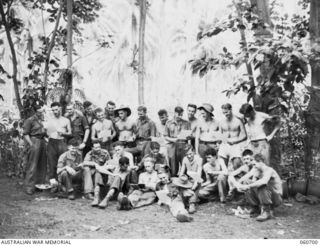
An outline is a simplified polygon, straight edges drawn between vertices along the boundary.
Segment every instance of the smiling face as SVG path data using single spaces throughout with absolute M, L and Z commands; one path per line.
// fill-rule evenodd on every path
M 107 104 L 106 108 L 108 112 L 113 113 L 116 107 L 116 105 Z
M 104 117 L 105 117 L 104 112 L 100 111 L 96 113 L 96 116 L 99 121 L 103 121 Z
M 67 115 L 72 116 L 74 113 L 74 109 L 73 105 L 67 105 L 66 110 Z
M 175 111 L 174 116 L 177 121 L 182 120 L 183 114 L 183 112 L 179 113 L 181 112 L 176 112 Z
M 115 146 L 114 150 L 117 156 L 121 156 L 122 155 L 124 151 L 124 147 L 119 145 L 117 146 Z
M 166 184 L 169 183 L 169 178 L 167 173 L 161 173 L 157 175 L 159 176 L 158 177 L 160 181 L 162 184 Z
M 78 151 L 78 147 L 70 145 L 69 148 L 69 150 L 72 155 L 76 155 L 77 151 Z
M 206 155 L 206 158 L 207 162 L 213 165 L 214 165 L 217 158 L 217 157 L 210 154 L 211 155 Z
M 154 169 L 154 163 L 148 160 L 147 159 L 144 163 L 144 166 L 147 173 L 152 173 Z
M 167 114 L 163 114 L 159 116 L 159 119 L 162 125 L 165 125 L 168 119 L 168 115 Z
M 98 153 L 98 155 L 101 151 L 101 148 L 100 143 L 94 143 L 92 149 L 92 150 L 94 153 Z
M 118 113 L 119 117 L 121 120 L 125 120 L 127 117 L 127 111 L 123 110 L 120 110 Z
M 186 154 L 187 159 L 191 162 L 192 161 L 194 160 L 195 152 L 191 149 L 189 149 Z
M 253 164 L 253 160 L 254 160 L 252 155 L 246 155 L 242 157 L 242 160 L 244 164 L 250 166 L 250 168 Z
M 230 109 L 222 109 L 222 112 L 224 116 L 228 119 L 231 119 L 232 115 L 232 110 Z

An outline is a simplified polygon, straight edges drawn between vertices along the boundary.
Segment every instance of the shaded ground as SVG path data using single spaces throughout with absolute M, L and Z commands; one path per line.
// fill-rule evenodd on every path
M 0 238 L 98 238 L 102 239 L 115 238 L 231 238 L 320 238 L 320 205 L 310 205 L 294 202 L 292 207 L 282 206 L 276 210 L 277 218 L 263 223 L 257 222 L 253 219 L 243 219 L 227 214 L 232 206 L 228 204 L 224 207 L 217 203 L 209 203 L 200 205 L 192 223 L 178 223 L 170 214 L 166 208 L 154 205 L 130 211 L 117 211 L 115 201 L 105 210 L 91 208 L 88 201 L 80 198 L 74 201 L 64 199 L 46 200 L 38 200 L 51 197 L 48 193 L 42 192 L 30 197 L 22 192 L 21 180 L 7 178 L 0 175 Z M 99 230 L 91 231 L 89 226 L 101 226 Z

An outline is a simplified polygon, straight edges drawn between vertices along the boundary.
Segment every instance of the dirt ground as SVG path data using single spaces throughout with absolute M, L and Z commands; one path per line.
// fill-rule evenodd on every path
M 228 215 L 234 206 L 228 204 L 223 207 L 220 203 L 212 202 L 200 205 L 192 223 L 180 223 L 175 220 L 167 209 L 156 204 L 131 211 L 116 211 L 116 202 L 112 202 L 109 207 L 105 210 L 90 207 L 89 201 L 81 198 L 72 201 L 52 197 L 46 192 L 39 192 L 32 196 L 28 196 L 23 192 L 22 180 L 0 176 L 0 238 L 75 238 L 79 239 L 88 238 L 110 239 L 121 238 L 150 238 L 159 239 L 166 238 L 170 239 L 181 238 L 208 238 L 212 239 L 227 238 L 320 238 L 320 205 L 308 205 L 290 200 L 293 206 L 282 206 L 277 209 L 275 214 L 278 218 L 261 223 L 251 219 L 243 219 L 232 215 Z

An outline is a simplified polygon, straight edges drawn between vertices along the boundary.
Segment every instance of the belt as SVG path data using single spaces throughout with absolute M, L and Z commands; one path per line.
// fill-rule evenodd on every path
M 178 143 L 188 143 L 188 141 L 187 140 L 183 140 L 179 139 L 175 142 Z
M 42 140 L 43 138 L 44 140 L 44 136 L 40 136 L 34 135 L 35 136 L 30 136 L 30 137 Z
M 151 141 L 151 138 L 147 138 L 139 137 L 135 139 L 138 141 Z
M 218 144 L 216 143 L 220 142 L 220 140 L 214 141 L 205 141 L 199 140 L 200 145 L 201 144 L 206 144 L 204 145 L 211 144 Z

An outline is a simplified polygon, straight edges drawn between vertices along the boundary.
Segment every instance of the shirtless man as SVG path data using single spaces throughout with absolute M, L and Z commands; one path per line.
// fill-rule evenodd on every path
M 129 107 L 121 106 L 121 107 L 115 110 L 115 116 L 120 118 L 119 119 L 115 124 L 115 127 L 118 134 L 118 137 L 119 141 L 125 142 L 128 149 L 133 148 L 136 146 L 135 142 L 136 136 L 135 134 L 136 130 L 136 126 L 135 122 L 128 118 L 131 114 L 131 111 Z
M 259 153 L 263 155 L 265 159 L 265 163 L 270 166 L 270 146 L 269 141 L 274 137 L 276 133 L 280 128 L 280 120 L 279 116 L 270 116 L 262 112 L 255 111 L 250 104 L 243 104 L 241 107 L 239 112 L 244 115 L 247 122 L 249 143 L 248 148 L 252 150 L 255 155 Z M 277 122 L 273 130 L 270 135 L 266 136 L 264 129 L 264 125 L 267 121 L 271 121 L 269 120 Z
M 195 117 L 195 115 L 197 111 L 197 106 L 194 104 L 189 104 L 187 105 L 187 109 L 188 121 L 189 121 L 191 126 L 192 134 L 190 137 L 191 143 L 191 144 L 195 149 L 195 136 L 197 128 L 199 121 L 199 119 Z
M 49 119 L 46 125 L 46 130 L 49 137 L 47 148 L 47 153 L 49 172 L 49 179 L 55 179 L 56 181 L 57 176 L 57 165 L 60 155 L 67 151 L 67 146 L 65 138 L 72 135 L 70 120 L 66 118 L 61 115 L 61 105 L 57 102 L 52 102 L 51 107 L 53 114 L 53 118 Z M 52 192 L 56 192 L 56 187 L 52 188 Z M 50 181 L 54 183 L 55 181 Z
M 241 158 L 242 154 L 241 152 L 240 143 L 246 140 L 247 136 L 245 128 L 241 120 L 234 116 L 232 112 L 232 108 L 231 104 L 227 103 L 221 106 L 222 111 L 225 116 L 225 119 L 221 120 L 220 125 L 220 131 L 222 135 L 223 141 L 219 149 L 218 155 L 225 163 L 229 168 L 229 170 L 233 168 L 234 170 L 238 168 L 241 164 Z M 232 166 L 228 166 L 228 160 L 232 162 Z
M 112 151 L 112 139 L 116 136 L 116 132 L 113 126 L 113 124 L 111 120 L 106 119 L 103 111 L 101 108 L 97 108 L 95 112 L 97 118 L 97 122 L 93 124 L 91 138 L 93 143 L 99 142 L 100 143 L 102 148 L 107 150 L 110 154 Z
M 213 113 L 214 109 L 212 105 L 205 103 L 200 107 L 198 108 L 203 119 L 203 121 L 200 121 L 197 128 L 196 133 L 195 143 L 196 149 L 197 154 L 200 155 L 205 161 L 205 158 L 204 153 L 207 149 L 212 148 L 218 151 L 220 141 L 219 138 L 219 125 L 217 121 L 213 118 Z

